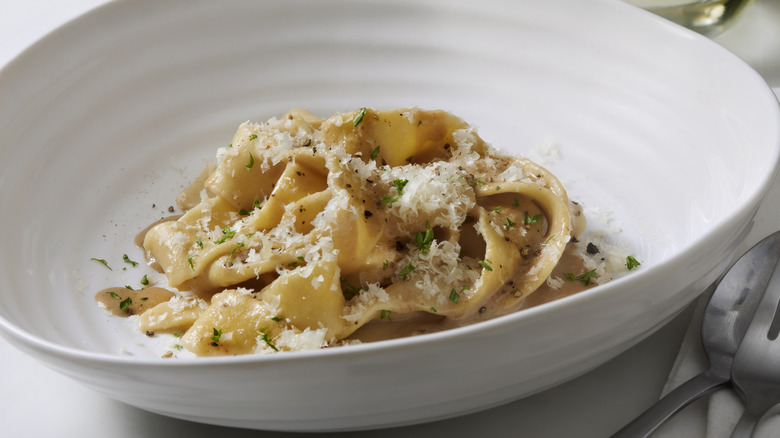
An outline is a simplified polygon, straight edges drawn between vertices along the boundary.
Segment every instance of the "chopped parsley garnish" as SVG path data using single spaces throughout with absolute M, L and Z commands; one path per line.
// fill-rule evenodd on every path
M 518 197 L 514 197 L 513 203 L 512 206 L 514 207 L 518 207 L 519 205 L 519 199 Z
M 347 279 L 343 278 L 341 280 L 342 287 L 343 291 L 345 288 L 346 290 L 347 295 L 351 297 L 359 294 L 361 289 L 361 288 L 350 283 Z
M 381 205 L 393 203 L 399 200 L 402 195 L 404 187 L 408 184 L 408 180 L 394 179 L 393 184 L 397 191 L 397 196 L 393 197 L 389 196 L 385 196 L 381 201 Z
M 438 312 L 436 308 L 435 307 L 431 307 L 430 310 L 431 312 L 436 313 Z
M 266 332 L 267 328 L 263 328 L 258 330 L 260 340 L 264 341 L 268 347 L 272 348 L 273 350 L 278 352 L 279 351 L 277 347 L 272 343 L 269 336 Z
M 237 242 L 236 245 L 235 249 L 234 247 L 230 254 L 230 259 L 232 263 L 234 260 L 234 255 L 240 248 L 244 246 L 244 243 L 242 242 Z
M 478 184 L 482 185 L 486 185 L 487 183 L 485 181 L 477 179 L 476 182 Z
M 598 274 L 597 274 L 595 269 L 591 270 L 582 274 L 576 275 L 572 273 L 568 273 L 564 274 L 567 280 L 572 281 L 578 281 L 582 283 L 586 286 L 590 285 L 590 280 L 593 279 L 598 278 Z
M 236 232 L 232 230 L 231 230 L 229 226 L 225 226 L 222 231 L 223 231 L 223 236 L 222 234 L 221 238 L 216 241 L 215 240 L 215 244 L 220 244 L 225 242 L 226 240 L 234 237 Z
M 246 167 L 248 170 L 252 168 L 254 164 L 254 159 L 252 154 L 250 151 L 249 156 L 249 161 L 246 165 Z
M 380 150 L 380 146 L 375 147 L 370 154 L 370 156 L 373 160 L 374 159 L 379 155 Z
M 631 270 L 641 265 L 642 264 L 633 257 L 634 256 L 629 255 L 626 259 L 626 266 L 628 270 Z
M 388 268 L 389 264 L 389 260 L 385 260 L 383 263 L 382 269 L 385 270 Z
M 241 209 L 240 211 L 239 209 L 239 215 L 244 216 L 246 216 L 250 214 L 250 212 L 245 209 Z
M 410 273 L 416 268 L 410 263 L 400 271 L 399 271 L 397 275 L 400 277 L 404 277 Z
M 144 285 L 148 285 L 149 283 L 148 276 L 145 274 L 140 281 L 140 284 Z
M 493 271 L 492 267 L 488 264 L 493 262 L 490 262 L 492 261 L 486 259 L 486 260 L 483 261 L 483 260 L 478 261 L 478 264 L 485 269 L 489 271 Z
M 114 292 L 109 292 L 110 296 L 111 296 L 116 299 L 121 299 L 121 296 L 117 294 Z
M 363 120 L 366 114 L 367 109 L 365 107 L 361 108 L 360 108 L 357 114 L 353 120 L 353 127 L 355 127 L 359 125 Z
M 502 209 L 502 206 L 498 206 L 494 208 L 493 207 L 493 211 L 497 213 L 500 213 Z
M 421 254 L 425 254 L 429 251 L 434 238 L 434 234 L 432 229 L 428 226 L 425 231 L 417 232 L 415 237 L 417 246 Z
M 90 260 L 96 261 L 102 264 L 110 270 L 113 270 L 104 259 L 92 258 Z
M 386 319 L 389 321 L 391 321 L 391 311 L 387 310 L 382 310 L 380 315 L 380 319 Z
M 460 296 L 458 292 L 453 288 L 450 293 L 449 298 L 449 300 L 453 302 L 454 303 L 458 303 L 460 298 Z
M 259 137 L 255 134 L 251 134 L 248 139 L 251 141 L 255 140 Z
M 511 228 L 511 227 L 516 225 L 516 223 L 512 221 L 508 216 L 506 219 L 506 221 L 505 228 L 507 229 Z
M 129 297 L 124 300 L 120 302 L 119 306 L 120 310 L 126 310 L 132 303 L 132 299 Z
M 178 350 L 180 350 L 184 347 L 182 345 L 178 344 L 174 344 L 173 347 L 174 348 Z
M 276 317 L 271 317 L 270 319 L 275 322 L 279 322 L 283 320 L 282 319 L 281 317 L 274 316 Z
M 127 289 L 132 290 L 134 290 L 133 287 L 132 287 L 128 285 L 123 286 Z
M 219 342 L 221 338 L 222 334 L 222 330 L 219 330 L 215 328 L 213 328 L 213 334 L 210 338 L 211 340 L 215 342 Z
M 539 222 L 544 217 L 540 214 L 538 214 L 531 216 L 529 215 L 528 211 L 524 211 L 524 217 L 523 224 L 526 225 L 530 225 Z
M 129 258 L 127 254 L 123 254 L 123 261 L 133 266 L 134 267 L 136 267 L 139 263 L 134 261 Z
M 142 301 L 146 301 L 150 298 L 146 297 L 143 297 L 139 299 Z
M 189 257 L 187 260 L 192 270 L 194 271 L 194 262 L 192 257 Z
M 203 248 L 203 243 L 200 237 L 198 237 L 196 241 L 196 245 L 201 249 Z
M 255 208 L 260 208 L 262 204 L 261 205 L 261 201 L 256 199 L 255 201 L 254 199 L 253 206 Z
M 410 156 L 406 158 L 405 161 L 409 163 L 411 163 L 413 159 L 413 156 Z
M 180 336 L 181 338 L 182 334 L 181 332 L 177 332 L 173 334 L 175 338 L 176 337 L 179 338 Z

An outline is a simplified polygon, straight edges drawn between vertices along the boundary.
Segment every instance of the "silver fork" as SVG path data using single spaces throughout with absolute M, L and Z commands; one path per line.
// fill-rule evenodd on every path
M 766 412 L 780 401 L 780 337 L 780 318 L 778 308 L 780 301 L 780 268 L 775 270 L 752 321 L 734 358 L 732 366 L 732 382 L 745 401 L 745 410 L 732 433 L 732 438 L 747 438 L 752 436 L 756 427 Z

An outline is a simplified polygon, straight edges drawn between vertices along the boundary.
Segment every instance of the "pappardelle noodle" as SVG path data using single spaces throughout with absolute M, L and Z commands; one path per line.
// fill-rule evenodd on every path
M 169 286 L 183 292 L 144 311 L 138 320 L 142 331 L 180 332 L 179 344 L 198 355 L 231 355 L 319 348 L 347 343 L 359 329 L 372 324 L 426 317 L 459 325 L 518 310 L 526 299 L 548 280 L 568 245 L 585 227 L 580 210 L 573 210 L 563 186 L 550 172 L 527 159 L 511 156 L 488 146 L 466 122 L 446 112 L 416 109 L 364 110 L 334 115 L 324 120 L 304 110 L 295 110 L 265 123 L 243 123 L 229 146 L 219 149 L 216 163 L 178 200 L 185 212 L 180 218 L 156 224 L 145 236 L 143 246 L 168 279 Z

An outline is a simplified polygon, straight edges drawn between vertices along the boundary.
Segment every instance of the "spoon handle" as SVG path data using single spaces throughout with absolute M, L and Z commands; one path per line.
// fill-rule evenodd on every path
M 728 378 L 715 375 L 708 370 L 692 378 L 671 391 L 638 417 L 614 434 L 610 438 L 642 438 L 647 437 L 672 416 L 684 407 L 702 396 L 723 386 L 728 382 Z

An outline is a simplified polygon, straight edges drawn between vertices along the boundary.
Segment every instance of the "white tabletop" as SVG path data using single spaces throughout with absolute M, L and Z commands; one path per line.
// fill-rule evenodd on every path
M 643 342 L 591 372 L 551 389 L 504 406 L 449 420 L 408 427 L 339 435 L 386 437 L 460 436 L 589 437 L 605 437 L 650 405 L 660 394 L 688 323 L 690 312 L 686 312 Z M 47 368 L 0 338 L 0 436 L 12 438 L 21 437 L 181 437 L 194 438 L 218 435 L 222 437 L 292 437 L 304 435 L 234 429 L 193 423 L 169 418 L 128 406 L 105 397 Z M 55 27 L 107 0 L 0 0 L 0 67 Z M 780 91 L 780 2 L 773 0 L 757 0 L 736 25 L 715 40 L 743 58 L 766 78 L 776 92 Z M 780 179 L 777 180 L 760 210 L 753 230 L 744 245 L 745 249 L 766 235 L 780 228 Z

